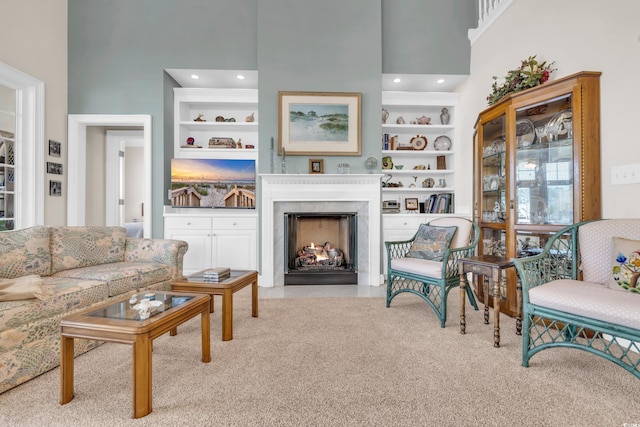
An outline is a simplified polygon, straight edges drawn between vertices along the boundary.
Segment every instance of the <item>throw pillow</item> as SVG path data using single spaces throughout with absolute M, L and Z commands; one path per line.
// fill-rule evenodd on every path
M 613 237 L 613 249 L 612 272 L 608 281 L 608 286 L 613 289 L 632 291 L 630 292 L 640 293 L 640 259 L 640 241 L 617 237 Z
M 39 292 L 43 281 L 41 277 L 36 275 L 30 275 L 17 278 L 9 279 L 0 279 L 0 301 L 12 301 L 36 298 L 35 293 Z
M 442 261 L 445 254 L 448 249 L 453 238 L 457 230 L 457 226 L 441 227 L 425 224 L 421 224 L 408 253 L 407 257 L 424 259 L 436 261 Z

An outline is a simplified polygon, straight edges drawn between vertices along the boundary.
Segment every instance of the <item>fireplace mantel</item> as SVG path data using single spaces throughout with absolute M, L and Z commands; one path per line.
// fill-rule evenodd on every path
M 261 174 L 261 253 L 262 257 L 260 285 L 269 287 L 281 285 L 282 281 L 279 276 L 283 271 L 278 264 L 283 258 L 282 239 L 273 231 L 282 229 L 279 224 L 285 220 L 276 214 L 278 203 L 293 206 L 297 204 L 304 206 L 304 210 L 321 209 L 324 203 L 350 203 L 363 206 L 360 222 L 366 224 L 365 235 L 361 236 L 366 245 L 359 244 L 359 264 L 358 285 L 379 286 L 381 282 L 381 186 L 380 181 L 383 174 Z

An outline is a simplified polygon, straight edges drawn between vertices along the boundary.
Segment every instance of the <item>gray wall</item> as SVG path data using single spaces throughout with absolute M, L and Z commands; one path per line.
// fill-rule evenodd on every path
M 167 68 L 255 69 L 259 71 L 260 110 L 260 173 L 269 171 L 268 150 L 270 136 L 277 137 L 277 91 L 282 90 L 361 92 L 363 101 L 363 158 L 325 158 L 325 172 L 335 172 L 337 163 L 344 161 L 352 163 L 352 172 L 364 172 L 363 160 L 370 155 L 380 157 L 380 74 L 384 72 L 430 74 L 469 74 L 470 47 L 466 37 L 467 29 L 475 24 L 474 0 L 185 0 L 68 0 L 69 80 L 68 114 L 152 114 L 152 181 L 164 185 L 154 185 L 152 199 L 153 217 L 152 236 L 162 237 L 162 208 L 169 183 L 169 161 L 172 155 L 172 127 L 170 123 L 171 88 L 178 85 L 162 71 Z M 307 158 L 291 158 L 290 170 L 307 170 Z M 442 21 L 446 18 L 454 20 L 446 24 Z

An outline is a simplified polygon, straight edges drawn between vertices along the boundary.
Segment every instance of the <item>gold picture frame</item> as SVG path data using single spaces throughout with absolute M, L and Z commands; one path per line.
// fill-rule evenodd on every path
M 309 159 L 309 173 L 312 174 L 323 174 L 324 172 L 323 163 L 323 159 Z
M 361 155 L 361 93 L 341 92 L 295 92 L 279 91 L 279 130 L 278 153 L 282 155 L 283 151 L 288 155 L 357 156 Z

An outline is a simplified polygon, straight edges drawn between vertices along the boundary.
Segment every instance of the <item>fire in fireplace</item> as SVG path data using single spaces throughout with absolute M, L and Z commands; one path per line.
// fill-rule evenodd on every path
M 325 284 L 357 284 L 357 214 L 352 212 L 340 213 L 326 213 L 285 213 L 285 266 L 284 285 Z

